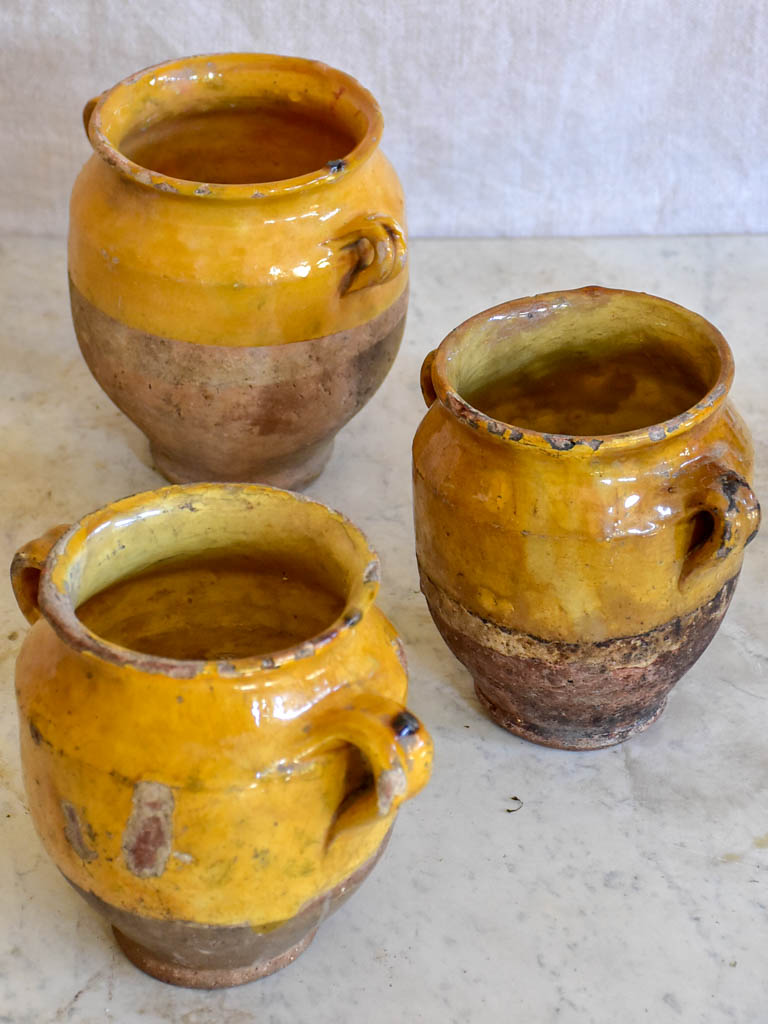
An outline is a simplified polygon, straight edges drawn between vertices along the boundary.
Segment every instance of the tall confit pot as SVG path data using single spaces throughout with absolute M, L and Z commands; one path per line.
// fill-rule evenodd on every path
M 200 56 L 166 62 L 131 75 L 86 105 L 83 119 L 94 152 L 75 182 L 70 205 L 69 268 L 72 315 L 81 351 L 94 376 L 112 400 L 148 436 L 155 465 L 170 481 L 259 481 L 290 488 L 301 488 L 319 473 L 329 457 L 336 432 L 369 400 L 392 366 L 403 332 L 409 294 L 403 194 L 397 176 L 379 148 L 383 121 L 375 99 L 351 76 L 315 61 L 260 54 L 241 53 Z

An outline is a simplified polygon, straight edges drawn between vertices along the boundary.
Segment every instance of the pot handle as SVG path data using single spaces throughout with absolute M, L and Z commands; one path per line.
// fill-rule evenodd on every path
M 10 575 L 15 598 L 20 609 L 30 623 L 36 622 L 40 617 L 38 601 L 38 591 L 41 574 L 46 560 L 51 549 L 58 539 L 69 529 L 69 525 L 64 524 L 52 527 L 40 537 L 25 544 L 15 554 L 11 564 Z
M 437 352 L 437 348 L 428 353 L 423 362 L 420 373 L 420 384 L 423 397 L 427 407 L 431 407 L 437 397 L 436 392 L 432 378 L 432 368 Z
M 394 218 L 377 215 L 369 215 L 350 225 L 342 236 L 329 240 L 326 244 L 354 255 L 355 262 L 345 275 L 341 283 L 341 294 L 343 295 L 385 283 L 395 278 L 405 269 L 407 262 L 407 243 L 403 229 Z
M 392 815 L 402 803 L 417 794 L 428 781 L 431 771 L 433 747 L 431 738 L 419 720 L 409 711 L 393 700 L 375 695 L 359 695 L 349 706 L 320 713 L 311 719 L 306 739 L 301 745 L 297 758 L 302 759 L 312 756 L 325 747 L 342 743 L 350 744 L 359 750 L 370 766 L 375 784 L 343 802 L 327 836 L 326 849 L 341 834 Z
M 92 113 L 98 103 L 109 90 L 106 90 L 88 101 L 85 105 L 82 113 L 83 123 L 86 135 L 89 137 L 89 125 Z
M 706 579 L 709 574 L 719 571 L 722 561 L 735 553 L 740 553 L 755 536 L 759 528 L 761 517 L 760 505 L 749 483 L 736 472 L 719 464 L 709 464 L 702 488 L 697 494 L 691 509 L 692 518 L 704 512 L 711 516 L 712 528 L 708 537 L 689 552 L 683 563 L 679 583 L 680 589 L 686 589 Z

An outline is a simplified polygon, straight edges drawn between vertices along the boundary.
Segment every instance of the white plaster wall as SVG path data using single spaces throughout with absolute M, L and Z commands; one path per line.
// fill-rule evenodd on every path
M 0 0 L 0 229 L 43 234 L 64 232 L 70 183 L 88 152 L 79 118 L 83 101 L 136 69 L 172 56 L 232 49 L 251 49 L 316 57 L 353 73 L 378 97 L 386 119 L 384 149 L 396 165 L 405 186 L 413 235 L 579 235 L 657 233 L 752 232 L 768 230 L 768 4 L 762 0 L 425 0 L 153 0 Z

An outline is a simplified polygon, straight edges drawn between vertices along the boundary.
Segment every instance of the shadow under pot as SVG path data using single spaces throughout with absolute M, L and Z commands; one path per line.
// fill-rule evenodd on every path
M 257 481 L 299 489 L 320 473 L 330 454 L 335 434 L 372 397 L 393 363 L 403 333 L 408 297 L 404 199 L 396 174 L 378 147 L 384 123 L 374 98 L 351 77 L 316 61 L 248 53 L 202 56 L 171 61 L 134 74 L 86 105 L 83 118 L 94 153 L 75 182 L 70 204 L 69 269 L 72 316 L 81 351 L 94 376 L 112 400 L 149 438 L 155 465 L 170 481 Z
M 11 572 L 18 603 L 33 625 L 22 646 L 16 669 L 22 767 L 32 820 L 50 857 L 75 889 L 110 921 L 121 948 L 138 967 L 165 982 L 200 988 L 226 987 L 259 978 L 292 962 L 308 946 L 322 920 L 355 892 L 384 850 L 400 804 L 418 792 L 430 777 L 431 741 L 423 726 L 404 706 L 408 678 L 399 638 L 375 604 L 379 562 L 358 529 L 327 507 L 269 487 L 209 484 L 162 489 L 118 501 L 21 548 Z
M 555 747 L 586 750 L 619 743 L 651 724 L 663 711 L 670 689 L 706 649 L 726 611 L 741 567 L 743 550 L 757 531 L 761 513 L 750 483 L 752 452 L 748 431 L 727 398 L 733 375 L 732 355 L 722 335 L 703 318 L 671 302 L 645 294 L 593 287 L 520 299 L 476 315 L 455 330 L 425 359 L 421 384 L 429 410 L 415 434 L 413 451 L 416 546 L 422 588 L 435 623 L 451 649 L 472 674 L 478 699 L 498 724 L 527 740 Z

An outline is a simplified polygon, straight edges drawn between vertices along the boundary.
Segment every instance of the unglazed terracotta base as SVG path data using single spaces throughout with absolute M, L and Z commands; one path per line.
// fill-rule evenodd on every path
M 174 484 L 199 481 L 258 482 L 293 490 L 304 487 L 321 472 L 330 455 L 335 433 L 365 405 L 384 380 L 397 354 L 404 330 L 408 298 L 407 290 L 379 316 L 357 327 L 311 340 L 287 344 L 236 346 L 198 344 L 154 335 L 126 325 L 99 310 L 70 282 L 72 314 L 79 345 L 89 368 L 109 397 L 148 437 L 155 466 Z
M 132 963 L 146 973 L 166 983 L 189 988 L 212 989 L 241 985 L 269 975 L 291 964 L 312 942 L 322 921 L 342 905 L 366 879 L 382 856 L 392 834 L 390 829 L 375 854 L 348 877 L 328 892 L 307 903 L 293 918 L 261 928 L 249 925 L 225 927 L 151 918 L 117 908 L 68 880 L 83 898 L 109 920 L 119 946 Z
M 334 445 L 334 439 L 301 450 L 294 455 L 275 460 L 273 465 L 266 461 L 253 476 L 259 481 L 275 487 L 296 491 L 304 488 L 320 475 L 331 456 Z M 154 466 L 164 477 L 173 483 L 189 483 L 199 480 L 200 470 L 198 464 L 176 459 L 150 443 L 150 451 Z
M 113 926 L 113 932 L 118 945 L 129 960 L 142 971 L 163 982 L 182 987 L 205 989 L 214 989 L 238 986 L 267 976 L 291 964 L 311 943 L 318 929 L 309 932 L 297 943 L 280 954 L 244 967 L 222 968 L 193 968 L 180 964 L 172 963 L 155 955 L 151 951 L 128 938 Z
M 658 705 L 636 719 L 631 724 L 616 728 L 611 733 L 610 739 L 606 739 L 605 731 L 598 728 L 594 730 L 583 730 L 581 736 L 576 736 L 575 731 L 564 726 L 562 738 L 544 733 L 539 726 L 522 722 L 502 707 L 494 703 L 486 694 L 485 689 L 489 688 L 486 680 L 474 680 L 475 692 L 479 702 L 493 720 L 508 731 L 530 742 L 559 749 L 572 750 L 587 750 L 600 749 L 619 744 L 648 728 L 662 715 L 667 703 L 666 697 Z
M 472 674 L 478 699 L 493 720 L 512 733 L 537 744 L 564 749 L 581 750 L 598 749 L 618 744 L 649 727 L 663 713 L 669 691 L 707 648 L 727 611 L 738 577 L 732 578 L 711 600 L 691 614 L 679 617 L 641 635 L 614 638 L 594 643 L 562 643 L 525 635 L 479 618 L 439 591 L 423 571 L 420 582 L 433 618 L 447 645 Z

